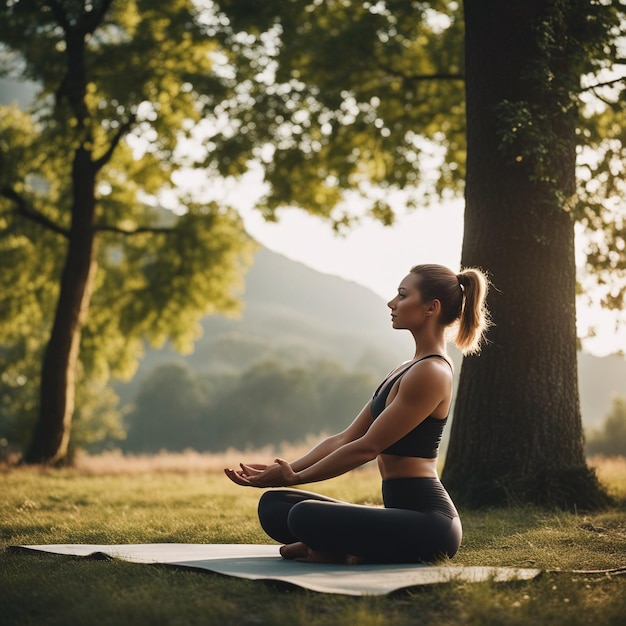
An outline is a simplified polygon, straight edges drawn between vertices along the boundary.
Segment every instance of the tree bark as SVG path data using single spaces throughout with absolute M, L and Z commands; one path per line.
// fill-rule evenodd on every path
M 30 446 L 24 458 L 25 463 L 58 464 L 66 459 L 74 410 L 75 382 L 82 327 L 87 314 L 97 266 L 96 259 L 97 243 L 94 229 L 95 207 L 95 185 L 96 171 L 89 151 L 82 147 L 75 152 L 72 170 L 73 187 L 72 220 L 66 257 L 61 279 L 59 296 L 51 336 L 45 351 L 41 373 L 39 413 Z
M 96 177 L 100 165 L 92 160 L 93 136 L 86 98 L 87 82 L 85 59 L 86 38 L 92 26 L 84 13 L 75 21 L 70 20 L 61 3 L 53 2 L 51 6 L 59 26 L 64 32 L 66 47 L 66 74 L 56 94 L 56 105 L 61 108 L 67 103 L 75 121 L 75 136 L 78 144 L 73 155 L 71 174 L 72 189 L 71 208 L 71 219 L 66 256 L 60 282 L 60 290 L 50 338 L 45 350 L 41 372 L 39 413 L 29 448 L 24 457 L 25 463 L 58 464 L 66 462 L 75 403 L 76 371 L 79 357 L 82 326 L 87 316 L 97 265 L 96 259 L 97 245 L 95 226 L 96 202 Z M 106 12 L 107 3 L 100 8 Z
M 464 4 L 466 31 L 467 170 L 465 222 L 462 266 L 478 266 L 489 272 L 493 285 L 488 301 L 494 324 L 487 336 L 490 341 L 480 355 L 464 358 L 443 479 L 459 505 L 473 507 L 528 502 L 568 508 L 596 507 L 607 500 L 585 460 L 577 380 L 576 349 L 574 222 L 560 199 L 573 195 L 575 179 L 575 110 L 563 110 L 558 94 L 542 88 L 536 68 L 545 64 L 536 31 L 553 3 L 542 0 L 466 0 Z M 533 160 L 537 146 L 526 144 L 527 151 L 502 150 L 502 119 L 497 116 L 503 102 L 525 102 L 544 111 L 558 142 L 561 157 L 553 169 L 555 193 L 546 193 L 546 182 L 539 179 Z M 570 71 L 564 57 L 561 72 Z

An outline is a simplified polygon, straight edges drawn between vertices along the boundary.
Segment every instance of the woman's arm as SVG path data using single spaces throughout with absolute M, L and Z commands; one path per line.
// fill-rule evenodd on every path
M 372 423 L 371 410 L 371 400 L 361 411 L 350 425 L 350 426 L 340 433 L 331 436 L 323 440 L 303 456 L 290 463 L 292 469 L 296 472 L 304 470 L 327 456 L 344 445 L 359 438 L 365 433 Z
M 346 444 L 359 438 L 365 433 L 372 423 L 371 410 L 371 399 L 353 421 L 345 430 L 323 440 L 301 457 L 288 464 L 294 472 L 304 470 L 332 453 Z M 249 484 L 235 478 L 249 479 L 259 476 L 263 473 L 267 476 L 271 472 L 277 475 L 281 473 L 280 465 L 277 460 L 272 465 L 250 464 L 240 464 L 240 471 L 224 470 L 227 476 L 239 484 Z
M 231 469 L 225 470 L 226 475 L 234 482 L 243 486 L 268 487 L 281 487 L 320 481 L 340 475 L 373 459 L 378 455 L 372 449 L 362 446 L 362 438 L 342 446 L 327 456 L 302 471 L 296 472 L 288 462 L 282 459 L 276 459 L 274 464 L 266 467 L 262 472 L 250 473 L 248 467 L 242 465 L 242 471 L 236 472 Z
M 315 482 L 338 476 L 375 458 L 385 449 L 403 437 L 436 410 L 439 405 L 447 401 L 450 391 L 449 373 L 445 372 L 435 363 L 424 363 L 421 367 L 417 366 L 407 373 L 400 383 L 397 395 L 361 437 L 344 444 L 316 462 L 301 470 L 297 470 L 282 459 L 277 459 L 274 465 L 257 475 L 249 477 L 239 475 L 239 484 L 264 487 L 287 486 Z

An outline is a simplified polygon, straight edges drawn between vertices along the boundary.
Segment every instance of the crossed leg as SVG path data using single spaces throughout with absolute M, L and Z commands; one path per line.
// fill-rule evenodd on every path
M 309 492 L 297 490 L 276 490 L 265 492 L 259 503 L 259 517 L 262 527 L 269 536 L 285 545 L 280 552 L 286 558 L 320 562 L 358 562 L 367 561 L 397 563 L 431 560 L 442 554 L 453 556 L 460 543 L 462 530 L 458 518 L 452 519 L 440 513 L 376 507 L 351 504 Z
M 260 522 L 263 528 L 270 537 L 285 544 L 280 549 L 280 554 L 286 559 L 309 562 L 328 563 L 356 563 L 358 558 L 346 554 L 315 550 L 296 538 L 289 528 L 288 520 L 289 514 L 295 505 L 306 500 L 311 500 L 320 502 L 341 503 L 337 500 L 311 492 L 300 490 L 282 490 L 278 491 L 268 491 L 261 498 L 258 509 Z

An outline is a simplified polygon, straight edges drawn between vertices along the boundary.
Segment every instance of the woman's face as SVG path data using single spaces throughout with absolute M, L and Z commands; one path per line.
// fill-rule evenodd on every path
M 418 289 L 419 278 L 414 274 L 408 274 L 401 282 L 398 288 L 398 294 L 387 303 L 391 310 L 392 326 L 397 329 L 412 329 L 421 326 L 426 318 L 428 307 L 423 301 L 420 293 Z

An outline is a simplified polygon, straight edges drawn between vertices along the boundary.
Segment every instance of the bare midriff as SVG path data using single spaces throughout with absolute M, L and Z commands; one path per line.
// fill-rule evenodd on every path
M 419 457 L 413 457 L 399 456 L 388 454 L 380 454 L 378 457 L 378 467 L 383 480 L 399 478 L 412 478 L 417 477 L 434 478 L 438 478 L 437 467 L 437 458 L 430 459 Z

